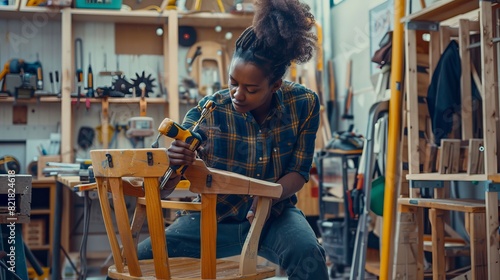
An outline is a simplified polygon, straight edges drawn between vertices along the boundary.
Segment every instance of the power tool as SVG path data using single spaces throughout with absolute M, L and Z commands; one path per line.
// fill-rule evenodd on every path
M 165 118 L 160 125 L 158 129 L 159 133 L 155 141 L 152 145 L 153 148 L 158 148 L 158 141 L 161 135 L 165 135 L 166 136 L 174 139 L 183 141 L 190 144 L 189 150 L 194 151 L 200 146 L 204 139 L 200 133 L 196 132 L 198 126 L 206 117 L 210 113 L 215 109 L 215 105 L 212 101 L 208 101 L 203 108 L 200 118 L 195 124 L 191 130 L 186 129 L 180 125 L 169 118 Z M 186 164 L 182 166 L 170 166 L 163 177 L 161 178 L 160 189 L 161 191 L 171 176 L 174 171 L 179 175 L 182 175 L 188 167 Z
M 38 61 L 31 63 L 26 62 L 22 59 L 11 59 L 6 63 L 5 62 L 4 67 L 0 73 L 0 80 L 3 80 L 7 74 L 18 74 L 22 73 L 27 74 L 31 74 L 37 77 L 37 81 L 36 86 L 37 89 L 43 89 L 43 85 L 42 66 L 39 60 Z M 2 86 L 2 91 L 6 91 L 6 85 L 5 80 Z

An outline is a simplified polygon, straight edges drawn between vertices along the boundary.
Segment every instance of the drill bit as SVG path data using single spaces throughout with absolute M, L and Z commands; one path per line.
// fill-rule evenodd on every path
M 158 143 L 160 136 L 161 138 L 161 133 L 158 133 L 156 140 L 152 143 L 151 147 L 154 148 L 158 148 L 159 146 L 159 141 Z

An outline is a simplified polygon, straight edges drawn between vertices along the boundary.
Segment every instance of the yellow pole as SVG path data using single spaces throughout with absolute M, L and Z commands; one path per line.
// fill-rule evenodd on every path
M 400 137 L 401 123 L 402 85 L 404 58 L 404 39 L 404 35 L 403 24 L 401 24 L 401 19 L 405 14 L 404 8 L 405 6 L 405 0 L 394 0 L 394 23 L 392 53 L 390 88 L 391 94 L 389 109 L 388 140 L 386 176 L 385 184 L 384 201 L 382 238 L 380 270 L 380 280 L 391 280 L 392 263 L 394 236 L 394 230 L 397 199 L 397 187 L 396 182 L 398 181 L 396 177 L 399 173 L 398 160 L 398 150 Z

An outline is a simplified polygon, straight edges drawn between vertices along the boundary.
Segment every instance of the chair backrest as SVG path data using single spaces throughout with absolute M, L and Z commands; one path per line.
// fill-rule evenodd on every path
M 207 168 L 203 161 L 197 160 L 193 166 L 189 167 L 184 175 L 190 182 L 190 191 L 201 194 L 201 203 L 184 203 L 164 201 L 160 200 L 159 178 L 163 176 L 169 165 L 167 149 L 159 149 L 118 149 L 94 150 L 90 152 L 99 195 L 103 218 L 110 244 L 115 264 L 116 271 L 120 273 L 127 272 L 134 277 L 141 277 L 143 273 L 137 255 L 137 246 L 138 234 L 146 215 L 152 248 L 155 277 L 159 279 L 171 279 L 171 275 L 165 237 L 165 226 L 163 218 L 162 208 L 171 208 L 201 211 L 201 250 L 200 255 L 201 279 L 215 279 L 217 274 L 216 263 L 216 240 L 217 230 L 216 203 L 218 194 L 242 194 L 259 196 L 259 201 L 255 216 L 241 254 L 239 266 L 239 275 L 255 274 L 257 265 L 257 248 L 262 228 L 265 222 L 272 199 L 280 198 L 282 191 L 282 185 L 251 178 L 230 172 Z M 139 197 L 132 223 L 130 221 L 125 201 L 125 194 Z M 112 193 L 115 218 L 123 249 L 122 253 L 114 228 L 108 196 L 108 192 Z M 142 188 L 135 187 L 127 181 L 125 177 L 135 177 L 144 182 Z

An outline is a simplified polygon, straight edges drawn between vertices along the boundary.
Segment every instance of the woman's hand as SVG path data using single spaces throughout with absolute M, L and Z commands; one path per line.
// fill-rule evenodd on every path
M 190 145 L 180 140 L 174 140 L 171 145 L 167 151 L 171 167 L 172 166 L 192 165 L 195 161 L 196 157 L 196 152 L 189 150 Z

